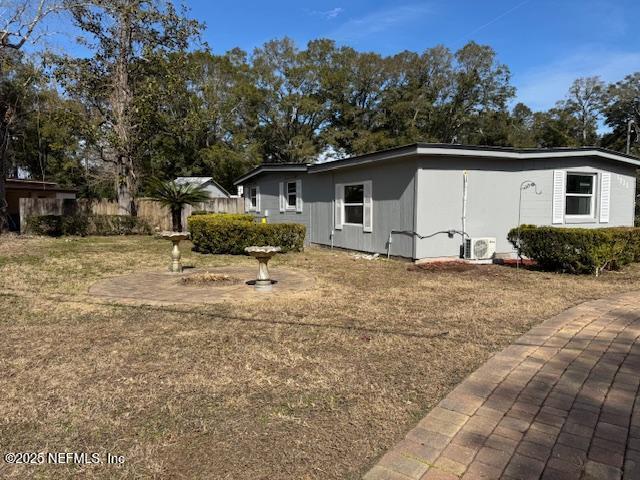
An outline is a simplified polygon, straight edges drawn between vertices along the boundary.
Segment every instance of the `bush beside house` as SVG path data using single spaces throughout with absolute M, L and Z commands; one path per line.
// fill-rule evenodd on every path
M 520 239 L 518 247 L 518 228 L 513 228 L 508 235 L 508 240 L 519 250 L 520 254 L 536 261 L 538 265 L 546 270 L 566 272 L 580 274 L 585 273 L 598 275 L 602 270 L 615 270 L 627 264 L 640 261 L 640 228 L 633 228 L 629 227 L 592 229 L 574 228 L 538 227 L 524 224 L 520 229 L 519 235 Z
M 289 223 L 267 224 L 255 223 L 252 214 L 210 214 L 191 216 L 188 220 L 191 237 L 195 251 L 202 253 L 225 254 L 244 254 L 244 248 L 251 246 L 280 246 L 283 252 L 302 251 L 307 228 L 302 224 Z

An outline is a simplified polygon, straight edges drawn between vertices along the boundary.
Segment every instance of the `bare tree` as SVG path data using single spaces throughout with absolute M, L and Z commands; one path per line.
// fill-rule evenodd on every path
M 574 81 L 570 88 L 568 97 L 564 104 L 573 114 L 578 120 L 580 124 L 582 145 L 587 145 L 596 136 L 596 123 L 602 109 L 605 90 L 605 84 L 601 81 L 599 77 L 589 77 L 585 78 L 580 78 Z
M 15 1 L 7 0 L 0 0 L 0 54 L 5 53 L 5 49 L 19 50 L 28 42 L 33 40 L 36 35 L 37 28 L 41 25 L 42 20 L 50 14 L 60 9 L 60 4 L 54 0 L 19 0 Z

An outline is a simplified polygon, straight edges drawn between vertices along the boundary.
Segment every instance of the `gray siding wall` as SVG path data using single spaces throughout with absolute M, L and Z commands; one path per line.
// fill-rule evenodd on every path
M 591 228 L 613 226 L 632 226 L 634 221 L 635 186 L 635 167 L 617 163 L 586 158 L 529 160 L 514 160 L 428 157 L 418 160 L 417 183 L 417 232 L 424 236 L 437 231 L 462 228 L 463 171 L 468 170 L 467 231 L 471 237 L 497 237 L 497 253 L 513 253 L 513 248 L 506 238 L 508 231 L 517 225 L 518 213 L 519 187 L 523 181 L 530 180 L 536 183 L 541 194 L 537 196 L 531 188 L 522 192 L 522 224 L 552 225 L 553 170 L 564 170 L 570 172 L 586 172 L 600 174 L 605 171 L 611 172 L 610 221 L 605 224 L 599 223 L 599 178 L 596 182 L 595 221 L 566 222 L 563 226 Z M 430 239 L 416 240 L 416 258 L 459 256 L 461 236 L 450 239 L 445 235 L 438 235 Z
M 391 230 L 414 230 L 414 213 L 415 195 L 414 184 L 416 168 L 416 159 L 408 159 L 341 169 L 334 172 L 326 172 L 309 174 L 310 185 L 305 194 L 305 209 L 310 204 L 311 220 L 311 243 L 331 245 L 331 232 L 334 231 L 334 247 L 370 252 L 386 253 L 389 234 Z M 344 225 L 342 230 L 334 230 L 334 201 L 336 184 L 355 183 L 368 180 L 372 181 L 372 232 L 364 232 L 362 226 Z M 410 236 L 396 235 L 393 239 L 391 255 L 413 258 L 413 242 Z
M 250 188 L 254 186 L 259 186 L 260 192 L 260 212 L 255 213 L 256 216 L 261 217 L 265 216 L 265 211 L 268 211 L 268 223 L 299 223 L 304 224 L 307 228 L 307 243 L 310 236 L 309 225 L 309 207 L 306 203 L 306 193 L 310 180 L 308 175 L 304 172 L 275 172 L 273 173 L 264 173 L 244 184 L 244 195 L 249 195 Z M 284 212 L 279 211 L 280 206 L 279 201 L 279 182 L 294 181 L 301 178 L 302 184 L 302 197 L 305 202 L 303 206 L 303 212 L 299 212 L 288 210 Z
M 264 173 L 243 184 L 245 195 L 249 195 L 249 188 L 257 185 L 260 189 L 260 211 L 256 216 L 263 216 L 267 209 L 269 223 L 293 222 L 306 224 L 307 229 L 307 242 L 330 246 L 332 242 L 332 231 L 334 234 L 333 243 L 335 247 L 368 252 L 386 253 L 388 237 L 391 230 L 414 230 L 414 210 L 415 198 L 414 183 L 416 167 L 416 160 L 412 159 L 381 164 L 342 169 L 333 173 L 329 172 L 310 174 L 301 172 L 281 173 Z M 335 187 L 336 183 L 351 183 L 372 180 L 373 232 L 364 232 L 362 226 L 344 225 L 342 230 L 334 230 L 334 207 Z M 302 179 L 303 212 L 279 212 L 279 182 L 293 181 L 298 178 Z M 396 235 L 393 240 L 391 255 L 413 258 L 413 241 L 410 236 Z
M 217 187 L 218 186 L 211 184 L 209 184 L 204 187 L 204 190 L 208 192 L 210 198 L 218 198 L 222 197 L 224 198 L 228 198 L 228 195 Z

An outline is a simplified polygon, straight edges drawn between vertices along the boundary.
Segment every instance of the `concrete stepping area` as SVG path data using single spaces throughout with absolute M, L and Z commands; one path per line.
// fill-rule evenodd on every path
M 540 479 L 640 479 L 640 404 L 637 400 L 640 377 L 640 294 L 633 293 L 584 303 L 568 310 L 536 327 L 487 362 L 459 385 L 365 475 L 365 480 L 508 479 L 517 480 Z

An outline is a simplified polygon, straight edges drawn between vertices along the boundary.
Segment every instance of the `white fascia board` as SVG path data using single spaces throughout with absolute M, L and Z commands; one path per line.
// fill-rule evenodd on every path
M 439 148 L 419 147 L 416 152 L 421 155 L 446 156 L 467 156 L 493 158 L 528 159 L 563 158 L 584 157 L 593 156 L 640 166 L 640 161 L 606 152 L 595 150 L 560 151 L 538 152 L 519 152 L 482 150 L 478 149 L 447 149 Z
M 260 167 L 257 169 L 244 175 L 234 182 L 234 185 L 239 185 L 254 177 L 255 176 L 265 172 L 290 172 L 307 171 L 307 164 L 302 164 L 299 166 L 289 166 L 285 168 L 271 167 Z
M 373 153 L 363 158 L 354 157 L 352 162 L 347 162 L 348 158 L 343 161 L 339 160 L 312 165 L 308 172 L 311 174 L 329 171 L 353 166 L 357 166 L 387 160 L 413 156 L 419 153 L 417 148 L 413 147 L 401 152 L 382 152 L 378 154 Z

